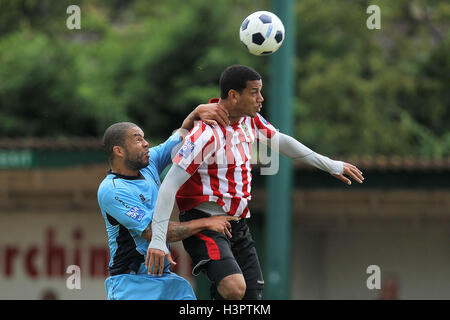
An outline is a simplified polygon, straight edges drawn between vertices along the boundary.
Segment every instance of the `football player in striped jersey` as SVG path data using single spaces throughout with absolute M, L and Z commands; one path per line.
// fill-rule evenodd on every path
M 174 159 L 173 164 L 162 184 L 156 204 L 152 227 L 153 235 L 148 249 L 146 262 L 150 269 L 155 266 L 154 270 L 161 266 L 168 251 L 165 246 L 168 221 L 176 199 L 180 212 L 180 221 L 189 221 L 211 216 L 226 215 L 237 217 L 240 221 L 232 222 L 231 239 L 213 230 L 205 230 L 182 241 L 191 258 L 193 263 L 192 271 L 195 276 L 201 271 L 206 273 L 211 282 L 211 294 L 213 299 L 261 299 L 264 282 L 258 257 L 251 234 L 246 222 L 250 215 L 247 202 L 251 200 L 251 170 L 252 142 L 258 140 L 278 148 L 278 151 L 296 161 L 302 161 L 327 172 L 350 185 L 349 177 L 360 183 L 364 180 L 362 172 L 352 164 L 334 160 L 313 151 L 295 139 L 278 131 L 259 114 L 263 102 L 261 77 L 254 69 L 240 65 L 234 65 L 227 68 L 222 74 L 220 80 L 221 97 L 209 100 L 212 106 L 217 103 L 228 111 L 230 124 L 226 126 L 208 124 L 204 122 L 198 122 L 190 132 Z

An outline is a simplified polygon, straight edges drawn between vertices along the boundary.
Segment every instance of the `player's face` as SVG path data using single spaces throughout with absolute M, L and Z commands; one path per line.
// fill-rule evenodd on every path
M 262 80 L 255 80 L 251 81 L 247 81 L 247 86 L 238 97 L 237 106 L 236 110 L 242 114 L 239 116 L 246 116 L 255 117 L 257 112 L 260 112 L 262 107 L 262 103 L 264 99 L 261 93 L 262 85 Z
M 149 144 L 144 138 L 144 132 L 138 127 L 134 127 L 129 130 L 125 142 L 125 156 L 124 160 L 127 167 L 134 170 L 138 170 L 143 168 L 149 165 L 149 159 L 148 150 Z

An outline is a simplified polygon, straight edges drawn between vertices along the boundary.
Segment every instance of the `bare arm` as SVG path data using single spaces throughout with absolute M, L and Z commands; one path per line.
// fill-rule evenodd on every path
M 219 124 L 224 127 L 225 127 L 229 124 L 228 111 L 222 106 L 216 103 L 210 104 L 201 104 L 194 109 L 185 119 L 180 129 L 180 134 L 183 139 L 187 134 L 194 126 L 194 122 L 198 120 L 202 120 L 208 124 L 213 125 Z
M 183 240 L 193 235 L 198 233 L 203 230 L 208 229 L 224 233 L 230 237 L 231 237 L 229 230 L 231 226 L 229 222 L 231 220 L 236 220 L 236 217 L 226 216 L 218 216 L 214 217 L 197 219 L 185 222 L 181 222 L 169 221 L 168 226 L 167 237 L 166 239 L 169 243 Z M 151 222 L 147 227 L 142 233 L 142 237 L 148 241 L 151 241 L 152 234 L 151 227 Z

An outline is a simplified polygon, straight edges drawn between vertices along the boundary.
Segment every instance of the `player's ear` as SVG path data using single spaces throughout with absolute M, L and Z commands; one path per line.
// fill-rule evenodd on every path
M 118 146 L 114 146 L 113 149 L 114 158 L 115 157 L 124 157 L 125 155 L 124 149 L 122 147 Z
M 228 92 L 228 97 L 232 102 L 237 103 L 238 101 L 239 96 L 240 96 L 239 92 L 233 89 L 230 89 Z

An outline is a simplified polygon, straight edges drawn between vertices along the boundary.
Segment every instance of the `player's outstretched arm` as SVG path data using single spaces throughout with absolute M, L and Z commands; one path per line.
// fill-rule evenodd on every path
M 279 152 L 294 160 L 304 162 L 329 173 L 333 176 L 347 184 L 350 185 L 351 181 L 345 175 L 360 183 L 362 183 L 364 179 L 363 174 L 357 167 L 351 164 L 340 161 L 333 160 L 325 156 L 319 154 L 313 151 L 295 139 L 283 133 L 277 132 L 271 140 L 272 146 L 277 145 L 273 140 L 278 139 Z
M 210 125 L 216 125 L 218 124 L 225 127 L 229 124 L 228 111 L 222 106 L 217 103 L 212 103 L 210 104 L 201 104 L 194 109 L 183 122 L 181 129 L 180 136 L 185 137 L 190 130 L 194 127 L 194 121 L 201 120 Z
M 206 218 L 202 218 L 189 221 L 185 222 L 181 222 L 169 221 L 168 225 L 168 229 L 166 239 L 169 243 L 183 240 L 206 229 L 222 233 L 230 238 L 231 238 L 230 228 L 231 228 L 229 221 L 236 221 L 238 218 L 231 216 L 227 216 L 214 216 Z M 142 232 L 142 237 L 148 241 L 151 241 L 152 234 L 151 227 L 151 222 L 148 227 Z

